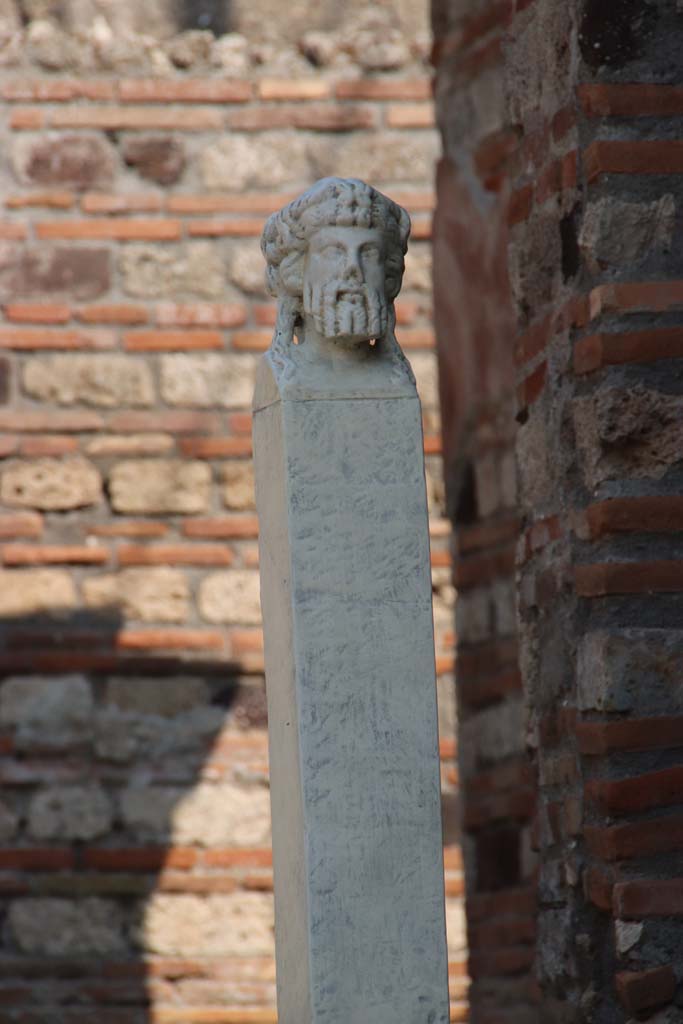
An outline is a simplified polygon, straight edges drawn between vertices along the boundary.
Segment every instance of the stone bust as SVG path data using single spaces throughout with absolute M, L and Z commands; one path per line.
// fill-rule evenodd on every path
M 329 354 L 367 357 L 374 348 L 396 347 L 394 332 L 395 319 L 393 305 L 401 285 L 411 220 L 406 211 L 386 196 L 360 180 L 331 177 L 320 181 L 267 220 L 261 243 L 267 266 L 268 289 L 278 300 L 278 317 L 273 349 L 282 351 L 298 340 L 311 356 Z

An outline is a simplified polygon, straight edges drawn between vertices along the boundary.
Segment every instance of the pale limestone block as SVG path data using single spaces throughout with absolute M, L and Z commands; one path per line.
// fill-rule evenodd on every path
M 142 921 L 139 931 L 139 941 L 147 953 L 163 956 L 265 956 L 273 956 L 273 920 L 272 899 L 270 895 L 259 893 L 236 893 L 204 896 L 155 894 L 142 907 Z
M 209 691 L 206 681 L 200 677 L 184 676 L 158 678 L 147 676 L 111 677 L 107 682 L 105 693 L 105 702 L 124 712 L 132 712 L 143 715 L 155 715 L 169 718 L 209 702 Z
M 21 749 L 35 744 L 58 750 L 87 740 L 91 730 L 93 710 L 93 698 L 90 686 L 84 677 L 77 675 L 47 677 L 37 676 L 20 676 L 7 678 L 0 688 L 0 727 L 15 729 L 15 742 Z
M 101 955 L 122 954 L 127 950 L 120 907 L 113 901 L 94 898 L 75 900 L 51 898 L 25 898 L 14 900 L 10 907 L 8 918 L 9 930 L 20 951 L 35 956 Z
M 231 133 L 212 143 L 200 154 L 199 169 L 204 187 L 211 190 L 238 192 L 248 188 L 267 188 L 280 187 L 289 182 L 294 183 L 308 177 L 310 173 L 305 141 L 301 134 L 279 131 L 268 131 L 252 135 Z
M 120 572 L 87 578 L 82 582 L 85 605 L 93 609 L 120 608 L 126 618 L 147 622 L 181 623 L 187 620 L 189 613 L 189 590 L 186 576 L 181 570 L 162 566 L 125 569 Z
M 124 763 L 138 756 L 150 757 L 161 751 L 166 752 L 169 746 L 169 736 L 168 721 L 158 716 L 120 712 L 111 707 L 97 712 L 95 716 L 93 735 L 94 750 L 98 757 L 108 761 Z
M 228 276 L 232 283 L 241 290 L 251 295 L 262 296 L 266 295 L 265 271 L 262 254 L 258 245 L 255 241 L 240 243 L 232 249 L 228 262 Z
M 35 614 L 63 614 L 77 607 L 77 598 L 73 580 L 67 571 L 54 569 L 0 569 L 0 616 L 10 618 L 16 616 Z
M 155 400 L 154 388 L 150 370 L 146 363 L 134 358 L 120 355 L 61 354 L 30 359 L 24 368 L 23 385 L 27 394 L 44 401 L 51 401 L 64 405 L 79 403 L 94 406 L 111 407 L 120 406 L 150 406 Z
M 110 475 L 110 491 L 112 506 L 116 512 L 138 514 L 189 514 L 208 511 L 211 480 L 211 471 L 208 465 L 199 461 L 187 461 L 175 459 L 141 459 L 121 461 L 114 466 Z
M 255 497 L 253 464 L 249 461 L 242 460 L 225 464 L 223 468 L 223 480 L 224 484 L 223 499 L 225 506 L 231 510 L 238 511 L 252 510 L 255 506 Z
M 415 376 L 418 394 L 422 404 L 428 408 L 437 408 L 439 403 L 438 393 L 437 364 L 432 352 L 421 352 L 411 355 L 411 367 Z
M 183 296 L 211 299 L 225 296 L 225 267 L 221 256 L 215 245 L 205 242 L 191 242 L 180 246 L 161 246 L 143 243 L 135 243 L 124 246 L 119 262 L 124 291 L 130 296 L 142 298 L 154 298 L 167 297 L 176 300 Z
M 218 572 L 209 575 L 200 583 L 199 598 L 199 607 L 202 617 L 212 623 L 231 623 L 243 625 L 255 625 L 261 622 L 261 614 L 258 577 L 252 571 L 235 569 Z
M 164 401 L 173 406 L 241 408 L 249 406 L 254 383 L 254 361 L 251 356 L 230 354 L 222 355 L 210 353 L 197 355 L 177 354 L 161 357 L 161 391 Z
M 31 800 L 28 811 L 28 832 L 33 838 L 41 840 L 78 840 L 89 841 L 105 835 L 112 827 L 113 811 L 109 798 L 97 783 L 85 786 L 55 786 L 35 794 Z
M 413 375 L 395 340 L 393 301 L 400 288 L 409 224 L 405 211 L 360 181 L 333 179 L 320 182 L 267 222 L 262 242 L 270 290 L 278 297 L 278 319 L 273 345 L 259 366 L 254 403 L 254 432 L 269 723 L 278 974 L 279 1024 L 447 1024 L 449 1018 L 429 540 L 420 407 Z M 462 920 L 453 923 L 456 942 L 462 933 Z
M 102 484 L 99 472 L 90 462 L 78 456 L 68 458 L 45 458 L 33 460 L 15 460 L 8 463 L 2 473 L 0 484 L 0 502 L 13 507 L 28 507 L 48 511 L 65 511 L 99 503 L 102 498 Z

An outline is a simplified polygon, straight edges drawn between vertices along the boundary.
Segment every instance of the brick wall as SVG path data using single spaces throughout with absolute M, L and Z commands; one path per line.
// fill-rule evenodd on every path
M 226 43 L 190 34 L 138 51 L 79 49 L 60 25 L 33 22 L 4 42 L 0 243 L 0 617 L 0 721 L 2 944 L 0 1017 L 24 1024 L 252 1024 L 275 1020 L 265 715 L 249 414 L 254 364 L 270 340 L 275 309 L 263 290 L 259 237 L 265 216 L 321 174 L 365 177 L 410 209 L 414 225 L 404 290 L 398 304 L 399 337 L 414 367 L 423 399 L 430 500 L 446 822 L 446 858 L 454 1020 L 466 1020 L 461 864 L 457 836 L 449 528 L 443 509 L 430 284 L 430 231 L 433 164 L 437 150 L 427 73 L 404 40 L 399 66 L 369 74 L 346 51 L 318 72 L 299 54 L 294 69 L 242 48 L 241 76 L 226 69 Z
M 442 372 L 446 473 L 458 555 L 458 671 L 473 1022 L 613 1022 L 647 1018 L 669 1024 L 681 1015 L 680 787 L 682 737 L 680 700 L 681 484 L 683 429 L 681 410 L 680 162 L 682 13 L 670 3 L 504 2 L 435 5 L 438 118 L 445 144 L 435 228 L 436 316 Z M 518 624 L 498 612 L 496 589 L 510 581 L 516 564 Z M 515 451 L 517 500 L 508 458 Z

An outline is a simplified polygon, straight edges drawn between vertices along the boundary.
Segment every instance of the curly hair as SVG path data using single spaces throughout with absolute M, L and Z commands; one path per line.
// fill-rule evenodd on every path
M 404 269 L 404 260 L 410 228 L 410 218 L 405 210 L 382 193 L 358 179 L 329 177 L 320 180 L 296 199 L 269 218 L 262 233 L 261 246 L 267 265 L 267 283 L 270 294 L 282 298 L 301 298 L 303 287 L 303 265 L 309 239 L 319 229 L 330 226 L 381 228 L 387 239 L 386 276 L 387 299 L 392 302 L 399 292 Z

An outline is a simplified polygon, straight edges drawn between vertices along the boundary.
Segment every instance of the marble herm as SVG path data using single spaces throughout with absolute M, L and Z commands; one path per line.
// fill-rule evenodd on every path
M 254 439 L 269 718 L 279 1024 L 446 1024 L 449 1020 L 430 563 L 420 405 L 412 372 L 396 341 L 393 303 L 400 288 L 410 226 L 405 210 L 358 179 L 326 178 L 268 219 L 262 239 L 269 288 L 279 302 L 273 345 L 259 364 L 254 401 Z

